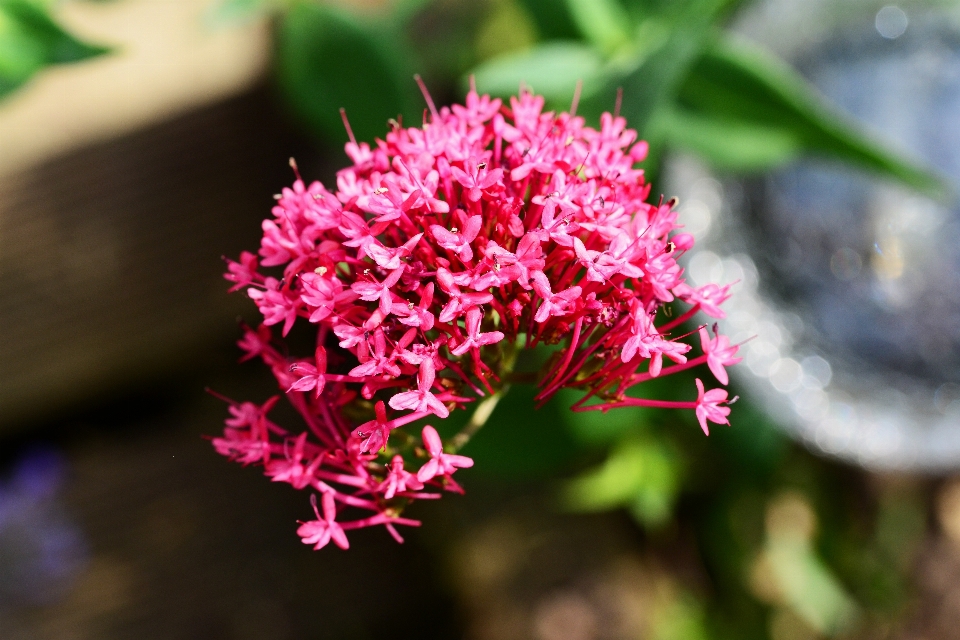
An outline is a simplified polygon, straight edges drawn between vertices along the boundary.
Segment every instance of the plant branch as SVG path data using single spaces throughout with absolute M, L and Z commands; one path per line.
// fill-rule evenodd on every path
M 463 429 L 450 440 L 449 453 L 454 453 L 466 445 L 475 433 L 481 429 L 490 417 L 502 396 L 509 390 L 510 384 L 505 384 L 502 388 L 480 401 L 477 405 L 470 419 Z

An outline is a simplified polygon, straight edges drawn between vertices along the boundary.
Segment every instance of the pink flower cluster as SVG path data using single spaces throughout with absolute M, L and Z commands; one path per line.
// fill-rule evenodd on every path
M 265 318 L 257 330 L 248 329 L 240 343 L 246 358 L 260 357 L 308 428 L 297 435 L 267 418 L 278 397 L 261 405 L 233 403 L 223 436 L 212 441 L 218 452 L 244 464 L 259 463 L 272 480 L 321 492 L 321 509 L 297 531 L 306 544 L 348 546 L 346 530 L 381 524 L 400 541 L 396 526 L 420 524 L 400 516 L 405 506 L 418 499 L 439 497 L 438 489 L 461 491 L 452 474 L 474 461 L 447 451 L 434 426 L 422 426 L 422 448 L 402 427 L 445 417 L 495 392 L 509 379 L 517 349 L 554 344 L 553 357 L 538 377 L 541 403 L 566 386 L 585 391 L 575 410 L 600 410 L 629 405 L 693 408 L 705 433 L 708 421 L 727 425 L 727 391 L 698 385 L 696 401 L 671 402 L 627 396 L 626 391 L 643 381 L 704 363 L 726 385 L 726 366 L 740 361 L 726 337 L 700 329 L 702 356 L 688 359 L 691 346 L 670 334 L 699 309 L 718 318 L 729 286 L 689 287 L 675 259 L 694 244 L 691 235 L 678 232 L 675 202 L 647 203 L 650 188 L 636 164 L 646 157 L 647 147 L 620 117 L 604 114 L 599 131 L 571 113 L 543 112 L 543 98 L 524 92 L 507 105 L 471 90 L 465 104 L 437 110 L 427 96 L 431 114 L 420 128 L 396 126 L 372 147 L 351 138 L 345 149 L 353 164 L 338 173 L 335 191 L 298 179 L 278 196 L 270 218 L 264 221 L 260 255 L 244 252 L 225 277 L 247 292 Z M 296 326 L 309 327 L 317 345 L 311 358 L 290 358 L 274 339 L 273 325 L 285 336 Z M 672 318 L 661 308 L 677 299 L 690 308 Z M 338 520 L 345 509 L 367 511 L 366 518 Z

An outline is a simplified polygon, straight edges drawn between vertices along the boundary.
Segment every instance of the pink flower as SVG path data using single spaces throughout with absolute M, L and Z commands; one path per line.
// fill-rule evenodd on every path
M 264 324 L 268 326 L 284 322 L 282 335 L 286 337 L 297 317 L 298 300 L 292 298 L 279 289 L 280 282 L 273 278 L 267 278 L 264 284 L 266 288 L 262 290 L 251 287 L 248 291 L 248 295 L 257 305 L 264 317 Z
M 358 255 L 360 257 L 366 255 L 365 251 L 367 246 L 376 241 L 375 237 L 372 233 L 370 227 L 362 216 L 350 211 L 344 211 L 341 215 L 341 224 L 339 229 L 346 239 L 342 244 L 347 247 L 354 247 L 359 248 Z
M 355 377 L 366 377 L 379 375 L 385 373 L 392 376 L 400 375 L 400 369 L 394 362 L 396 355 L 392 353 L 387 353 L 386 339 L 382 328 L 374 330 L 373 350 L 356 354 L 362 363 L 350 370 L 349 375 Z M 370 341 L 365 341 L 366 348 L 370 349 Z
M 421 328 L 424 332 L 432 329 L 436 318 L 430 310 L 433 302 L 434 283 L 430 282 L 422 290 L 419 304 L 415 305 L 411 302 L 409 304 L 408 313 L 399 320 L 402 324 L 409 326 Z M 397 315 L 401 315 L 401 312 L 392 308 L 392 312 Z
M 482 196 L 484 192 L 489 190 L 500 183 L 503 177 L 503 170 L 499 168 L 489 171 L 485 162 L 479 162 L 474 165 L 476 168 L 473 173 L 469 173 L 455 166 L 451 167 L 451 171 L 453 178 L 465 188 L 467 200 L 471 202 L 477 202 Z
M 392 307 L 393 294 L 391 289 L 399 280 L 405 269 L 401 266 L 391 271 L 388 277 L 382 283 L 371 278 L 373 281 L 361 281 L 354 283 L 351 287 L 359 296 L 361 300 L 368 301 L 379 301 L 379 308 L 384 315 L 389 314 Z
M 304 465 L 303 461 L 306 455 L 306 441 L 307 433 L 303 432 L 296 440 L 292 452 L 287 451 L 283 459 L 271 460 L 266 465 L 265 474 L 275 482 L 285 482 L 291 484 L 294 488 L 301 489 L 311 484 L 313 474 L 322 462 L 323 453 L 318 454 L 309 464 Z
M 430 229 L 432 234 L 440 246 L 453 252 L 465 263 L 472 259 L 473 253 L 470 243 L 474 241 L 479 233 L 482 223 L 482 216 L 476 215 L 467 219 L 462 232 L 455 228 L 449 231 L 440 225 L 432 225 Z
M 551 316 L 562 316 L 570 313 L 570 307 L 580 298 L 582 291 L 581 286 L 576 286 L 555 294 L 551 290 L 550 282 L 542 271 L 536 271 L 532 277 L 534 290 L 541 297 L 542 302 L 534 318 L 536 322 L 543 323 Z
M 328 544 L 331 538 L 340 549 L 349 549 L 349 543 L 344 530 L 335 520 L 336 514 L 336 508 L 333 493 L 329 491 L 324 491 L 322 496 L 323 516 L 321 517 L 317 507 L 315 494 L 311 495 L 311 503 L 317 518 L 313 520 L 302 523 L 297 532 L 304 544 L 314 544 L 314 550 L 319 550 Z
M 697 377 L 696 382 L 698 393 L 695 412 L 701 427 L 705 434 L 709 435 L 707 421 L 719 424 L 730 425 L 727 417 L 730 413 L 730 407 L 720 405 L 727 403 L 728 392 L 723 389 L 714 389 L 704 392 L 703 382 Z
M 302 489 L 311 487 L 323 493 L 323 515 L 299 527 L 304 541 L 322 547 L 331 539 L 346 548 L 345 530 L 380 525 L 400 541 L 396 526 L 419 524 L 399 515 L 414 501 L 439 495 L 423 491 L 423 482 L 442 477 L 444 489 L 459 489 L 450 474 L 473 461 L 443 451 L 443 442 L 431 426 L 421 432 L 426 451 L 413 445 L 412 426 L 433 415 L 443 419 L 504 388 L 519 349 L 549 343 L 555 352 L 538 376 L 537 402 L 544 402 L 565 387 L 582 393 L 575 410 L 602 410 L 631 405 L 694 410 L 705 432 L 708 421 L 727 423 L 726 391 L 699 389 L 697 401 L 660 400 L 626 392 L 653 378 L 705 365 L 724 383 L 727 367 L 741 360 L 725 336 L 700 333 L 704 354 L 688 360 L 690 337 L 679 328 L 699 310 L 719 317 L 730 286 L 689 287 L 676 257 L 693 247 L 693 237 L 680 231 L 673 200 L 648 202 L 652 190 L 639 163 L 648 151 L 623 118 L 603 115 L 597 130 L 570 113 L 544 112 L 544 99 L 524 91 L 506 104 L 471 90 L 465 104 L 439 108 L 427 97 L 429 116 L 422 126 L 395 126 L 374 143 L 355 140 L 346 120 L 348 165 L 337 173 L 335 191 L 297 177 L 279 196 L 263 223 L 259 255 L 247 251 L 226 265 L 231 290 L 245 289 L 264 318 L 255 331 L 246 327 L 240 345 L 246 359 L 257 357 L 269 368 L 289 404 L 305 425 L 292 432 L 265 418 L 276 399 L 262 405 L 232 403 L 222 437 L 212 439 L 217 452 L 243 464 L 262 464 L 268 478 Z M 335 522 L 337 505 L 367 514 L 349 522 Z M 298 337 L 287 346 L 270 334 L 273 324 Z M 314 356 L 295 352 L 308 339 Z M 417 479 L 406 468 L 420 468 Z
M 578 261 L 587 269 L 587 279 L 593 281 L 602 283 L 605 282 L 619 271 L 622 265 L 603 251 L 587 250 L 583 242 L 578 238 L 573 238 L 573 244 Z
M 367 254 L 382 268 L 392 270 L 396 270 L 400 268 L 402 263 L 401 261 L 410 255 L 414 247 L 419 241 L 423 234 L 421 233 L 414 236 L 401 246 L 395 249 L 390 249 L 383 246 L 378 241 L 374 240 L 367 244 L 365 249 Z
M 318 271 L 305 273 L 301 276 L 302 290 L 300 297 L 303 302 L 311 311 L 308 322 L 317 323 L 330 316 L 337 302 L 338 296 L 342 295 L 343 287 L 341 281 L 334 276 L 327 277 L 323 276 L 328 270 L 322 266 Z
M 711 339 L 705 327 L 700 327 L 699 332 L 702 350 L 707 356 L 707 363 L 710 370 L 721 384 L 727 385 L 729 381 L 725 368 L 738 363 L 743 359 L 736 356 L 739 345 L 730 345 L 728 337 L 720 334 Z
M 260 356 L 268 349 L 271 338 L 271 331 L 266 325 L 262 324 L 254 331 L 244 325 L 244 335 L 238 343 L 238 345 L 245 354 L 240 360 L 242 362 Z
M 519 241 L 515 254 L 516 260 L 514 264 L 519 273 L 516 282 L 525 289 L 530 289 L 529 281 L 533 272 L 542 270 L 545 266 L 545 262 L 542 257 L 542 251 L 540 239 L 535 233 L 527 233 Z
M 240 463 L 245 466 L 252 463 L 263 462 L 269 459 L 270 447 L 268 440 L 251 437 L 250 433 L 231 429 L 226 429 L 223 437 L 213 438 L 212 443 L 217 453 Z
M 404 208 L 407 204 L 399 186 L 392 180 L 381 182 L 379 178 L 374 177 L 372 191 L 359 197 L 356 204 L 363 211 L 375 214 L 375 221 L 379 223 L 391 222 L 399 219 L 404 212 Z
M 385 499 L 392 499 L 396 494 L 411 490 L 418 490 L 422 489 L 424 485 L 414 474 L 407 472 L 404 468 L 404 462 L 402 456 L 395 455 L 388 466 L 388 475 L 378 489 L 383 490 Z
M 438 269 L 436 278 L 441 290 L 449 295 L 450 299 L 440 312 L 439 317 L 440 322 L 449 322 L 463 313 L 470 307 L 485 304 L 493 300 L 492 294 L 486 293 L 462 293 L 454 281 L 452 274 L 442 267 Z
M 295 363 L 290 366 L 290 372 L 302 376 L 287 389 L 288 392 L 293 391 L 305 392 L 311 390 L 315 390 L 315 396 L 318 398 L 323 391 L 325 383 L 325 375 L 327 363 L 326 352 L 322 346 L 317 348 L 315 355 L 315 366 L 305 362 Z
M 442 442 L 436 430 L 432 426 L 426 425 L 422 431 L 422 437 L 425 448 L 430 456 L 430 458 L 417 473 L 417 481 L 426 482 L 438 476 L 451 476 L 457 468 L 467 468 L 472 467 L 474 463 L 472 459 L 466 456 L 443 453 Z
M 481 310 L 477 307 L 471 307 L 466 314 L 466 323 L 467 337 L 455 348 L 451 350 L 451 354 L 460 356 L 472 349 L 478 349 L 482 346 L 496 343 L 504 339 L 504 333 L 497 331 L 483 333 L 480 332 L 480 325 L 483 314 Z
M 235 283 L 228 291 L 232 292 L 239 290 L 246 286 L 262 282 L 262 277 L 257 273 L 258 265 L 258 260 L 256 255 L 245 250 L 241 254 L 239 263 L 228 259 L 228 271 L 224 276 L 224 278 Z
M 677 295 L 685 297 L 690 302 L 699 305 L 703 312 L 712 317 L 719 319 L 725 318 L 725 313 L 719 306 L 730 297 L 730 285 L 721 286 L 711 283 L 699 288 L 691 288 L 683 282 L 674 288 Z
M 422 361 L 419 367 L 419 373 L 417 377 L 418 390 L 396 394 L 390 399 L 389 404 L 392 408 L 399 410 L 406 409 L 417 412 L 429 411 L 441 418 L 449 417 L 449 411 L 444 405 L 430 390 L 435 379 L 435 366 L 431 357 Z
M 385 407 L 383 401 L 378 401 L 375 406 L 375 419 L 362 424 L 353 431 L 353 436 L 363 441 L 360 447 L 360 453 L 377 452 L 387 445 L 390 430 L 390 426 L 387 420 Z

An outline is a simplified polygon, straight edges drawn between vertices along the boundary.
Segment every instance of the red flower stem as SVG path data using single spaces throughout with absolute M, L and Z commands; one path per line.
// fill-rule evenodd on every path
M 446 365 L 458 375 L 478 396 L 482 397 L 486 394 L 469 378 L 458 364 L 447 360 Z
M 338 491 L 334 488 L 318 481 L 315 488 L 320 491 L 328 491 L 332 492 L 335 499 L 340 502 L 346 505 L 375 511 L 379 511 L 379 507 L 374 501 L 362 499 L 346 493 Z
M 554 382 L 550 388 L 545 389 L 538 394 L 535 399 L 539 401 L 548 399 L 551 396 L 561 387 L 567 383 L 569 379 L 577 373 L 587 360 L 596 350 L 602 346 L 608 334 L 601 337 L 584 351 L 576 363 L 563 378 Z M 620 326 L 625 321 L 622 321 L 610 331 L 615 331 L 619 330 Z
M 404 415 L 389 421 L 386 424 L 388 428 L 393 429 L 418 420 L 428 415 L 432 412 L 424 411 L 422 412 L 415 412 Z
M 329 406 L 327 402 L 319 402 L 319 407 L 323 415 L 327 422 L 329 429 L 328 429 L 339 446 L 345 446 L 345 442 L 343 436 L 348 433 L 343 430 L 343 426 L 337 423 L 334 418 Z
M 564 373 L 572 358 L 577 347 L 582 329 L 584 319 L 582 315 L 581 317 L 577 319 L 574 329 L 574 332 L 572 336 L 564 358 L 560 364 L 555 370 L 555 373 L 552 373 L 548 376 L 554 380 Z
M 365 488 L 367 484 L 366 480 L 353 475 L 343 474 L 339 474 L 319 469 L 314 472 L 315 476 L 321 479 L 357 487 L 358 488 Z
M 290 402 L 301 416 L 302 416 L 313 434 L 327 446 L 333 446 L 337 443 L 330 438 L 328 431 L 323 429 L 317 420 L 316 416 L 309 410 L 304 394 L 300 393 L 287 394 Z
M 421 526 L 420 521 L 405 518 L 395 517 L 391 517 L 384 514 L 378 514 L 364 519 L 349 522 L 339 523 L 342 529 L 348 530 L 383 524 L 398 524 L 408 526 L 417 527 Z
M 662 369 L 659 377 L 676 373 L 701 365 L 707 361 L 707 355 L 702 355 L 690 360 L 685 363 L 677 364 L 666 367 Z M 635 374 L 631 378 L 628 386 L 632 387 L 637 384 L 644 382 L 653 378 L 648 372 Z

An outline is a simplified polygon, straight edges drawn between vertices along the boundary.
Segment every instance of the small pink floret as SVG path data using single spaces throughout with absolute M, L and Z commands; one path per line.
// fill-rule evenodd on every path
M 460 455 L 443 453 L 443 445 L 438 433 L 432 426 L 426 425 L 422 431 L 422 439 L 430 458 L 417 473 L 417 481 L 426 482 L 438 476 L 451 476 L 457 468 L 468 468 L 473 466 L 474 462 L 471 458 Z
M 315 550 L 322 548 L 332 539 L 336 545 L 342 549 L 349 549 L 349 543 L 344 530 L 335 520 L 336 510 L 333 494 L 329 491 L 323 493 L 322 503 L 323 509 L 323 516 L 321 516 L 317 508 L 315 495 L 310 496 L 317 519 L 302 523 L 297 532 L 304 544 L 312 544 Z
M 698 378 L 696 384 L 698 391 L 698 398 L 696 404 L 696 415 L 704 434 L 709 435 L 708 421 L 729 426 L 727 417 L 730 413 L 730 408 L 722 405 L 727 404 L 728 392 L 723 389 L 712 389 L 705 392 L 702 381 Z

